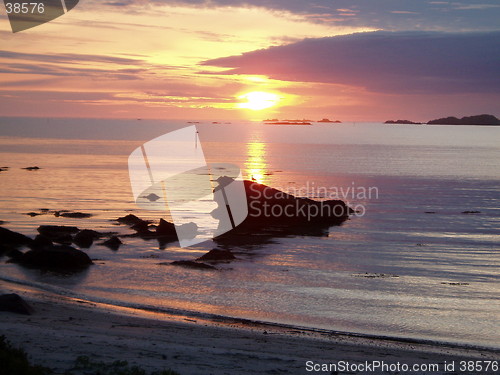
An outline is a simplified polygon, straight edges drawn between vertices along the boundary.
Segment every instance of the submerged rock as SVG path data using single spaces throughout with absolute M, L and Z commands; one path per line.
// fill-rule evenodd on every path
M 73 235 L 79 232 L 79 228 L 70 226 L 41 225 L 37 230 L 40 234 L 54 242 L 61 244 L 70 245 L 73 241 Z
M 184 267 L 189 268 L 197 269 L 216 270 L 217 268 L 213 266 L 203 263 L 192 261 L 183 260 L 179 261 L 174 261 L 170 263 L 160 263 L 160 265 L 171 265 Z
M 161 197 L 156 194 L 152 193 L 148 195 L 143 197 L 144 198 L 145 198 L 152 202 L 155 202 L 161 198 Z
M 207 253 L 195 260 L 200 261 L 218 262 L 221 261 L 230 261 L 236 259 L 232 252 L 228 250 L 224 250 L 215 249 L 211 250 Z
M 118 250 L 119 248 L 123 243 L 117 236 L 112 236 L 112 237 L 105 241 L 100 244 L 100 245 L 105 246 L 111 249 L 112 250 Z
M 58 216 L 68 218 L 89 218 L 93 216 L 92 214 L 79 212 L 62 212 L 64 213 L 56 212 L 59 214 L 54 216 Z
M 21 169 L 32 171 L 36 170 L 40 170 L 41 168 L 37 166 L 33 166 L 29 167 L 26 167 Z
M 4 294 L 0 296 L 0 311 L 6 311 L 21 314 L 27 315 L 31 315 L 34 311 L 33 309 L 23 298 L 16 294 Z
M 71 226 L 66 226 L 46 225 L 42 225 L 37 228 L 38 232 L 43 235 L 50 238 L 52 236 L 57 236 L 65 234 L 75 234 L 81 230 L 77 227 Z
M 148 224 L 151 222 L 141 219 L 135 215 L 131 214 L 128 214 L 127 216 L 121 217 L 115 220 L 118 221 L 120 223 L 128 225 L 134 225 L 144 223 Z
M 13 248 L 9 249 L 8 249 L 5 254 L 9 259 L 7 263 L 16 263 L 22 258 L 23 254 L 22 252 L 17 249 Z
M 94 240 L 95 240 L 101 237 L 101 235 L 99 232 L 92 230 L 84 229 L 79 232 L 75 235 L 73 239 L 73 243 L 74 243 L 81 248 L 88 248 L 93 244 Z
M 41 234 L 37 235 L 33 241 L 33 242 L 30 247 L 33 248 L 41 248 L 54 245 L 53 244 L 53 242 L 48 238 L 43 235 L 39 235 Z
M 17 261 L 18 264 L 30 268 L 68 272 L 72 272 L 82 270 L 93 264 L 93 263 L 87 254 L 70 246 L 64 245 L 55 245 L 31 250 L 25 253 Z

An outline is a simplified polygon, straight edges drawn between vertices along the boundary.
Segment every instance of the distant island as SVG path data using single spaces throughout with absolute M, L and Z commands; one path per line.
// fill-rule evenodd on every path
M 337 120 L 331 120 L 327 118 L 324 118 L 316 122 L 321 123 L 341 123 L 341 121 Z
M 295 119 L 290 119 L 280 120 L 277 118 L 273 118 L 271 119 L 267 119 L 262 121 L 266 124 L 273 125 L 311 125 L 314 121 L 307 119 L 301 119 L 303 120 Z M 315 122 L 322 123 L 341 123 L 341 121 L 337 120 L 331 120 L 327 118 L 324 118 L 320 120 Z
M 267 122 L 269 121 L 263 122 L 267 125 L 312 125 L 312 123 L 311 122 L 295 120 L 283 120 L 285 121 Z
M 423 124 L 419 122 L 415 122 L 408 120 L 395 120 L 397 121 L 392 120 L 388 120 L 384 122 L 386 123 L 384 124 Z
M 428 124 L 433 125 L 433 124 L 446 125 L 500 125 L 500 120 L 494 116 L 486 114 L 480 115 L 463 117 L 460 119 L 456 117 L 451 117 L 441 118 L 429 121 Z
M 272 119 L 269 119 L 263 120 L 264 124 L 271 125 L 312 125 L 312 121 L 307 119 L 297 120 L 299 119 L 290 119 L 280 120 L 276 118 Z

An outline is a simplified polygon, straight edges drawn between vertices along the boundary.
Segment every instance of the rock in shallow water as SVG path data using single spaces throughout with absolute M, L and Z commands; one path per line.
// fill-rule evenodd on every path
M 176 261 L 169 263 L 160 263 L 160 265 L 171 265 L 184 267 L 188 268 L 199 269 L 212 270 L 216 270 L 217 268 L 213 266 L 203 263 L 196 262 L 192 261 L 180 260 L 182 261 Z
M 16 294 L 4 294 L 0 296 L 0 311 L 6 311 L 21 314 L 27 315 L 31 315 L 34 311 L 33 309 L 23 298 Z
M 75 235 L 73 239 L 73 243 L 74 243 L 81 248 L 88 248 L 93 244 L 94 240 L 98 239 L 102 235 L 98 232 L 93 230 L 84 229 L 79 232 Z
M 131 214 L 128 214 L 127 216 L 121 217 L 115 220 L 118 221 L 120 223 L 128 225 L 135 225 L 143 223 L 149 224 L 151 222 L 141 219 L 135 215 Z
M 45 270 L 51 270 L 65 272 L 73 272 L 85 269 L 93 263 L 87 254 L 70 246 L 64 245 L 54 245 L 38 249 L 31 250 L 23 254 L 20 258 L 16 260 L 16 263 L 29 268 L 33 268 Z
M 18 247 L 31 244 L 33 240 L 25 235 L 18 233 L 2 227 L 0 227 L 0 244 L 9 246 L 14 247 Z
M 224 250 L 214 249 L 207 253 L 197 259 L 197 261 L 206 261 L 213 262 L 226 261 L 230 261 L 236 259 L 232 252 L 228 250 Z
M 112 236 L 112 237 L 105 241 L 100 244 L 109 248 L 112 250 L 118 250 L 121 245 L 123 244 L 121 240 L 116 236 Z
M 57 212 L 53 215 L 68 218 L 89 218 L 93 216 L 92 214 L 79 212 L 66 212 L 60 213 L 60 212 L 56 215 Z

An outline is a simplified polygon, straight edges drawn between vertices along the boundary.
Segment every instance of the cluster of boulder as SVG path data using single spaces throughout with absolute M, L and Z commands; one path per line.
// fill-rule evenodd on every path
M 34 240 L 19 233 L 0 227 L 0 255 L 6 255 L 11 263 L 16 263 L 29 268 L 35 268 L 58 271 L 69 272 L 85 269 L 93 263 L 86 253 L 71 246 L 67 242 L 73 242 L 72 233 L 81 232 L 75 227 L 42 226 L 38 228 L 39 234 Z M 19 250 L 23 248 L 30 249 L 24 253 Z
M 341 200 L 332 200 L 320 202 L 305 198 L 298 198 L 254 181 L 244 181 L 248 207 L 248 216 L 241 224 L 232 230 L 213 240 L 225 248 L 254 241 L 265 241 L 272 237 L 294 235 L 324 235 L 329 227 L 342 224 L 354 212 Z M 33 239 L 0 226 L 0 256 L 5 255 L 9 258 L 9 262 L 16 263 L 26 267 L 67 272 L 83 270 L 94 263 L 82 249 L 90 248 L 97 240 L 105 240 L 97 244 L 117 251 L 123 242 L 115 233 L 103 233 L 87 229 L 80 229 L 74 226 L 42 225 L 37 230 L 39 234 Z M 175 225 L 162 219 L 155 225 L 150 221 L 142 219 L 132 214 L 117 219 L 118 223 L 128 225 L 135 233 L 120 236 L 120 238 L 139 237 L 145 240 L 157 239 L 162 249 L 165 244 L 177 241 L 177 235 Z M 232 252 L 228 250 L 214 249 L 198 259 L 177 261 L 168 264 L 201 269 L 214 269 L 213 264 L 232 261 L 236 259 Z M 53 213 L 62 216 L 80 218 L 87 214 L 64 211 L 51 211 L 43 208 L 39 214 Z M 72 246 L 76 245 L 79 249 Z
M 34 268 L 64 272 L 71 272 L 83 270 L 94 263 L 85 252 L 74 247 L 71 245 L 76 245 L 81 249 L 90 247 L 96 240 L 108 237 L 105 241 L 98 244 L 117 250 L 122 243 L 121 240 L 112 233 L 101 233 L 96 231 L 85 229 L 81 230 L 77 227 L 71 226 L 42 225 L 37 229 L 39 234 L 33 239 L 22 234 L 0 227 L 0 256 L 4 255 L 9 258 L 8 262 L 18 264 L 30 268 Z M 22 252 L 23 249 L 29 249 L 25 252 Z
M 299 198 L 257 182 L 245 180 L 244 184 L 247 200 L 248 215 L 242 223 L 232 230 L 214 239 L 216 243 L 226 248 L 236 245 L 258 245 L 269 241 L 274 237 L 294 235 L 306 235 L 321 236 L 327 234 L 329 227 L 343 224 L 354 211 L 341 200 L 316 201 L 306 198 Z M 159 263 L 200 269 L 215 269 L 214 264 L 222 262 L 230 262 L 236 259 L 233 253 L 228 250 L 214 249 L 197 259 L 177 261 L 170 263 Z

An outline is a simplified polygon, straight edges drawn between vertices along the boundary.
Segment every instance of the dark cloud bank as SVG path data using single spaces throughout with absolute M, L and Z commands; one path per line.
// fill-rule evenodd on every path
M 230 68 L 223 74 L 248 74 L 265 75 L 274 79 L 289 81 L 318 82 L 359 86 L 374 92 L 412 94 L 500 93 L 500 32 L 474 33 L 404 32 L 374 32 L 332 37 L 309 39 L 287 45 L 249 52 L 239 56 L 234 56 L 205 61 L 204 65 Z
M 366 27 L 388 30 L 421 30 L 450 31 L 479 30 L 486 31 L 499 30 L 500 5 L 498 0 L 456 0 L 452 1 L 416 0 L 150 0 L 148 4 L 159 4 L 189 6 L 198 8 L 231 7 L 259 7 L 271 10 L 286 11 L 305 16 L 313 21 L 322 22 L 345 26 Z M 107 6 L 124 7 L 135 4 L 144 4 L 145 0 L 120 0 L 103 2 Z

